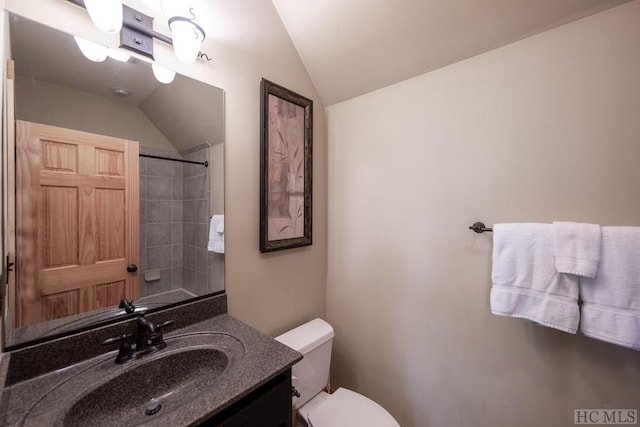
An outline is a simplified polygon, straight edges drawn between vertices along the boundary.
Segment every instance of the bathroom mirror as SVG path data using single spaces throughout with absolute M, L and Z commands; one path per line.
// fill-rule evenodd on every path
M 90 62 L 80 51 L 72 35 L 61 32 L 13 14 L 9 14 L 10 56 L 15 62 L 15 99 L 16 143 L 20 147 L 22 122 L 84 132 L 89 135 L 135 141 L 139 147 L 138 174 L 131 182 L 139 182 L 139 203 L 131 203 L 140 228 L 130 234 L 139 236 L 138 264 L 126 268 L 136 268 L 137 282 L 132 305 L 118 304 L 129 295 L 119 283 L 112 281 L 98 290 L 97 284 L 87 291 L 60 285 L 56 293 L 48 293 L 37 283 L 45 274 L 38 275 L 27 292 L 20 274 L 31 260 L 29 256 L 18 257 L 14 286 L 6 288 L 7 302 L 4 323 L 5 347 L 10 348 L 115 321 L 138 312 L 152 311 L 199 297 L 224 291 L 224 247 L 218 235 L 215 249 L 211 246 L 209 228 L 212 221 L 224 224 L 224 128 L 224 93 L 222 89 L 178 74 L 171 83 L 163 84 L 156 79 L 149 63 L 132 57 L 124 62 L 108 57 L 102 62 Z M 32 221 L 48 231 L 38 231 L 39 240 L 51 240 L 54 244 L 38 251 L 54 252 L 57 264 L 52 264 L 56 274 L 75 263 L 79 264 L 76 246 L 82 239 L 82 231 L 67 229 L 66 225 L 83 215 L 81 188 L 71 190 L 62 183 L 56 191 L 50 190 L 48 181 L 38 187 L 40 208 Z M 42 143 L 42 158 L 52 158 L 51 162 L 83 162 L 83 156 L 74 155 L 69 143 L 47 141 Z M 103 236 L 121 234 L 123 219 L 103 214 L 108 220 L 92 222 Z M 25 195 L 25 171 L 20 169 L 20 149 L 17 149 L 16 204 L 20 205 L 20 191 Z M 18 207 L 16 218 L 18 247 L 22 238 L 20 224 L 29 221 Z M 59 247 L 67 247 L 71 261 L 59 261 L 64 258 Z M 108 200 L 111 196 L 101 196 L 96 183 L 95 200 Z M 102 146 L 103 157 L 110 159 L 113 153 Z M 67 171 L 58 166 L 48 168 L 64 175 Z M 96 201 L 92 209 L 99 212 L 101 204 Z

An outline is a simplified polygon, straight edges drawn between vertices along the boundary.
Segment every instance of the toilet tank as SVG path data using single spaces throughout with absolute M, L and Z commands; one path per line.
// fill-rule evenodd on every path
M 317 318 L 274 338 L 278 341 L 303 354 L 303 359 L 292 367 L 292 373 L 296 388 L 300 394 L 299 398 L 294 400 L 294 410 L 303 405 L 326 387 L 329 380 L 329 373 L 332 345 L 334 334 L 333 327 L 321 319 Z

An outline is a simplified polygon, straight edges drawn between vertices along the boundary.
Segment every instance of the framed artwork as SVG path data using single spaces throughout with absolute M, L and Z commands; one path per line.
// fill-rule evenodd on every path
M 260 252 L 267 252 L 312 245 L 312 133 L 313 101 L 263 78 L 261 82 L 260 200 Z

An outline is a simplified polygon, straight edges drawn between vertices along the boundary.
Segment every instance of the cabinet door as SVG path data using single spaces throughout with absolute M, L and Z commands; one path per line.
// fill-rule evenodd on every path
M 201 427 L 292 427 L 292 394 L 291 369 L 279 375 L 249 395 L 199 426 Z
M 139 263 L 139 187 L 138 142 L 22 121 L 16 121 L 17 198 L 17 326 L 24 326 L 114 305 L 122 298 L 135 299 L 139 297 L 139 280 L 137 272 L 128 272 L 127 265 Z

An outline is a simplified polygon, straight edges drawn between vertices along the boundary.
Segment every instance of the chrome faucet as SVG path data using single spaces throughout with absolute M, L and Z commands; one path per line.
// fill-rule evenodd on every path
M 101 343 L 104 345 L 109 345 L 115 343 L 119 343 L 119 352 L 114 363 L 121 364 L 128 361 L 165 348 L 167 345 L 163 338 L 162 328 L 172 325 L 175 321 L 171 320 L 158 324 L 150 321 L 141 315 L 136 322 L 135 343 L 135 349 L 132 348 L 129 339 L 135 335 L 131 334 L 126 334 L 116 337 L 109 338 Z

